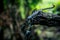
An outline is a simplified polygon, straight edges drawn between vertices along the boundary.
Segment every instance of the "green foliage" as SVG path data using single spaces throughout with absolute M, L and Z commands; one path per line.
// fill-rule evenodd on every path
M 38 3 L 41 2 L 42 0 L 19 0 L 17 2 L 19 4 L 19 10 L 20 10 L 20 12 L 22 19 L 25 19 L 26 18 L 26 15 L 28 13 L 29 15 L 33 9 L 35 9 L 35 7 Z M 28 12 L 29 10 L 30 12 Z M 27 8 L 27 7 L 29 7 Z M 30 11 L 30 10 L 32 10 Z M 27 10 L 28 10 L 28 11 Z
M 60 14 L 60 0 L 15 0 L 14 2 L 18 7 L 19 12 L 22 19 L 23 20 L 24 20 L 28 17 L 27 16 L 31 15 L 33 10 L 36 9 L 38 10 L 39 9 L 47 8 L 52 6 L 53 3 L 55 6 L 56 7 L 51 10 L 44 10 L 44 12 L 47 12 L 56 14 Z M 5 0 L 3 1 L 4 5 L 5 10 L 6 9 L 8 4 L 11 4 L 12 6 L 13 2 L 12 3 L 8 0 Z M 45 35 L 46 33 L 48 37 L 51 36 L 53 36 L 53 33 L 48 31 L 48 30 L 43 31 L 45 32 Z M 35 33 L 36 31 L 38 35 L 41 35 L 42 31 L 41 30 L 37 28 L 35 31 Z M 40 26 L 40 28 L 41 28 L 41 27 Z M 43 40 L 43 39 L 42 38 L 42 40 Z
M 31 15 L 33 10 L 35 9 L 39 10 L 38 9 L 48 8 L 46 7 L 51 7 L 53 3 L 55 6 L 56 7 L 51 10 L 44 10 L 44 12 L 51 12 L 55 14 L 56 14 L 60 13 L 60 0 L 15 0 L 14 2 L 18 7 L 20 11 L 20 14 L 23 20 L 26 19 L 28 13 L 28 16 Z M 12 4 L 11 1 L 12 0 L 5 0 L 3 1 L 4 5 L 5 10 L 6 9 L 8 4 Z

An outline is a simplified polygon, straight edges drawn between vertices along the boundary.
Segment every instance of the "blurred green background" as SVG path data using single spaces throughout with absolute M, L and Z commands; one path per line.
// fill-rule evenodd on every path
M 55 6 L 53 9 L 45 10 L 43 11 L 46 12 L 56 14 L 60 14 L 60 0 L 4 0 L 4 9 L 6 10 L 9 4 L 9 6 L 10 6 L 14 4 L 17 5 L 17 10 L 19 10 L 20 19 L 21 21 L 25 20 L 28 16 L 32 14 L 32 12 L 34 9 L 38 10 L 39 9 L 48 8 L 52 6 L 52 5 L 56 5 Z M 47 29 L 43 32 L 39 29 L 39 27 L 34 31 L 37 32 L 38 35 L 42 34 L 43 36 L 42 32 L 43 33 L 47 34 L 49 38 L 49 36 L 53 36 L 56 35 L 52 32 L 49 32 L 55 28 L 49 28 Z M 41 40 L 43 40 L 42 37 Z M 40 28 L 42 29 L 41 26 Z
M 55 14 L 59 13 L 60 9 L 59 10 L 60 6 L 60 0 L 4 0 L 4 7 L 7 8 L 5 7 L 9 4 L 14 4 L 15 3 L 17 5 L 20 12 L 20 15 L 23 20 L 27 18 L 27 16 L 31 15 L 33 10 L 36 9 L 38 10 L 39 9 L 47 8 L 52 6 L 54 3 L 55 6 L 56 7 L 50 10 L 45 10 L 45 12 L 51 12 Z M 8 2 L 11 1 L 10 3 Z

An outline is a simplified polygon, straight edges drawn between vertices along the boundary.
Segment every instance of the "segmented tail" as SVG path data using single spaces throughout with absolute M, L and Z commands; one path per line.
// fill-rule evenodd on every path
M 41 9 L 44 10 L 51 9 L 55 7 L 55 5 L 52 6 L 52 7 Z

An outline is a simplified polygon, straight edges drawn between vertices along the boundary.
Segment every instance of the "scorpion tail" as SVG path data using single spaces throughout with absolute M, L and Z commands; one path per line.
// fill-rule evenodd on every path
M 52 7 L 41 9 L 44 10 L 51 9 L 55 7 L 55 5 L 52 6 Z

